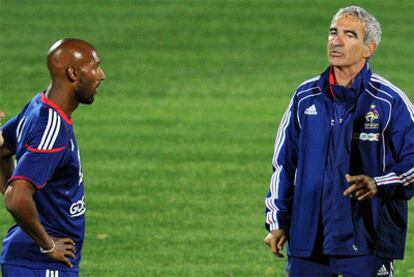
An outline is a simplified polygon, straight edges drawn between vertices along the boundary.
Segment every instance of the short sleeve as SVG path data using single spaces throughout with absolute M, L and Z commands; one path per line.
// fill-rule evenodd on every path
M 23 108 L 23 109 L 20 114 L 12 118 L 6 122 L 4 126 L 3 125 L 1 129 L 2 131 L 2 135 L 4 139 L 4 146 L 13 152 L 16 152 L 17 142 L 19 136 L 20 136 L 26 121 L 26 117 L 24 115 L 27 110 L 29 103 Z
M 22 131 L 21 143 L 24 143 L 24 152 L 18 154 L 16 167 L 9 182 L 19 179 L 23 179 L 30 182 L 39 189 L 43 188 L 54 176 L 56 170 L 64 158 L 65 149 L 67 144 L 68 136 L 63 121 L 56 111 L 50 108 L 42 110 L 38 118 L 31 123 L 27 124 L 27 129 Z
M 19 117 L 15 116 L 5 123 L 5 125 L 1 127 L 2 133 L 2 135 L 4 139 L 4 146 L 10 150 L 14 152 L 15 152 L 16 148 L 16 132 L 18 124 L 18 118 Z

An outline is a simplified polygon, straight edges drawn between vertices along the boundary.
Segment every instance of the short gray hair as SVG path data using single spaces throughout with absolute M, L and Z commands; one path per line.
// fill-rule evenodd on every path
M 357 6 L 350 6 L 341 9 L 336 13 L 332 20 L 331 24 L 335 23 L 339 18 L 343 16 L 350 15 L 358 18 L 364 22 L 365 31 L 365 35 L 364 42 L 366 45 L 373 42 L 378 46 L 381 40 L 382 31 L 380 24 L 374 16 L 369 13 L 361 7 Z

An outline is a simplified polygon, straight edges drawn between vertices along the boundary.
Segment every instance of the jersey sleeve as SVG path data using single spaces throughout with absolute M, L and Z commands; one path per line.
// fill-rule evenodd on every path
M 265 202 L 266 206 L 266 217 L 265 226 L 268 231 L 279 229 L 288 231 L 290 227 L 294 182 L 294 178 L 297 165 L 299 130 L 299 126 L 296 117 L 296 110 L 295 97 L 293 97 L 283 117 L 276 135 L 274 156 L 272 165 L 273 172 Z
M 4 146 L 10 150 L 14 152 L 15 152 L 16 146 L 16 132 L 19 120 L 18 121 L 18 116 L 15 116 L 5 123 L 5 125 L 1 127 L 2 133 L 2 135 L 4 139 Z
M 24 143 L 25 148 L 23 154 L 19 155 L 14 172 L 9 180 L 9 183 L 15 180 L 20 179 L 26 180 L 33 184 L 36 188 L 40 189 L 44 187 L 48 181 L 52 179 L 56 169 L 59 165 L 64 157 L 65 149 L 68 142 L 68 135 L 62 119 L 56 111 L 50 108 L 46 108 L 41 111 L 38 118 L 31 124 L 26 124 L 26 130 L 22 130 L 23 137 L 19 143 Z
M 406 96 L 403 93 L 394 106 L 389 133 L 388 146 L 392 151 L 393 157 L 391 165 L 379 176 L 374 177 L 380 193 L 384 197 L 388 197 L 402 199 L 411 199 L 414 195 L 414 106 Z
M 2 131 L 2 135 L 4 139 L 4 146 L 13 152 L 16 152 L 16 149 L 19 136 L 23 133 L 21 133 L 26 122 L 26 119 L 25 114 L 27 110 L 30 103 L 30 102 L 25 105 L 25 106 L 20 113 L 16 116 L 7 121 L 4 126 L 3 125 L 1 129 Z

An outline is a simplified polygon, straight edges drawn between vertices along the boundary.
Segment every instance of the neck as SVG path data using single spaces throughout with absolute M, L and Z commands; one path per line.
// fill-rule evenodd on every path
M 58 84 L 52 81 L 49 86 L 45 93 L 46 98 L 50 99 L 53 102 L 68 116 L 70 117 L 73 112 L 77 107 L 79 103 L 73 99 L 73 92 L 66 86 L 61 86 Z
M 333 67 L 335 77 L 336 81 L 336 84 L 346 87 L 350 87 L 356 75 L 362 70 L 365 65 L 365 60 L 364 60 L 359 63 L 355 65 L 350 67 L 334 66 Z

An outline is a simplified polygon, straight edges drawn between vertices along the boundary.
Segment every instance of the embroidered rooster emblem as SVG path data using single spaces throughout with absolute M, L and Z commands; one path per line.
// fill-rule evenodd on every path
M 376 107 L 375 105 L 371 105 L 371 109 L 365 116 L 365 118 L 367 122 L 372 123 L 379 118 L 379 114 L 377 110 L 375 109 Z

